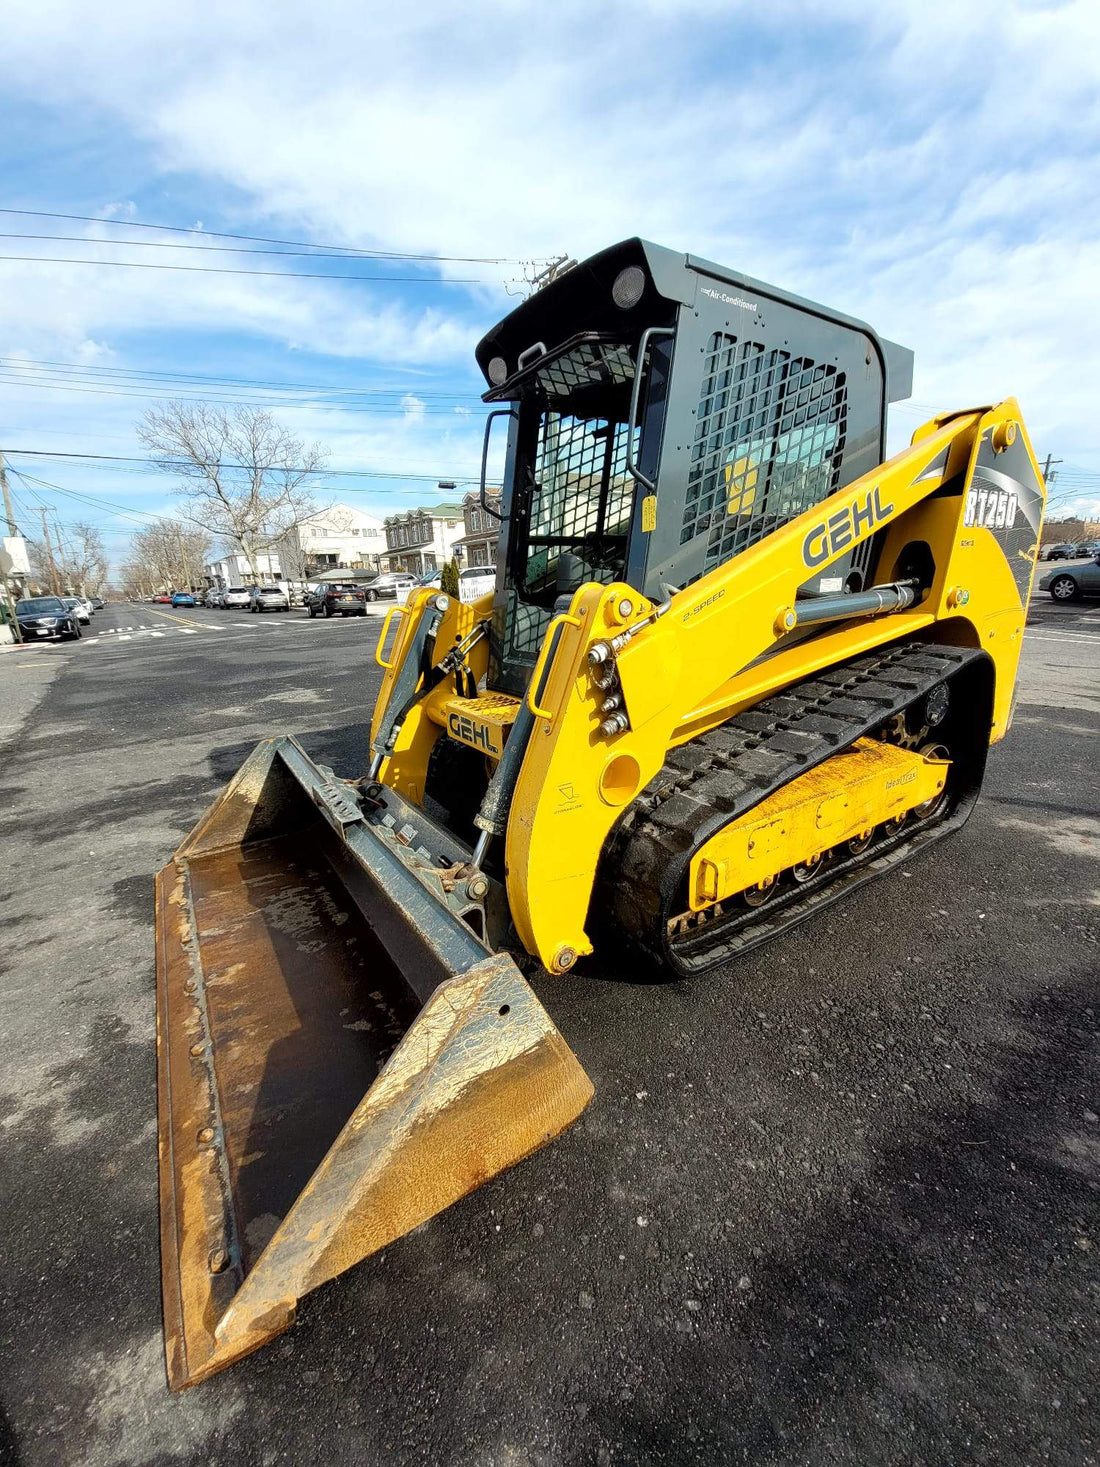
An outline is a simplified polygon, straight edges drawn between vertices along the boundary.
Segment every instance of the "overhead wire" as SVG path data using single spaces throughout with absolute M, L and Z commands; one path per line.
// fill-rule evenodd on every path
M 480 482 L 480 476 L 462 475 L 451 473 L 397 472 L 324 468 L 311 469 L 288 465 L 291 472 L 299 472 L 314 476 L 360 478 L 437 483 L 443 481 L 459 484 L 475 484 Z M 16 456 L 37 458 L 145 465 L 163 471 L 178 467 L 173 460 L 129 455 L 94 454 L 60 450 L 53 451 L 4 446 L 5 458 Z M 209 467 L 243 469 L 248 465 L 218 461 Z
M 544 263 L 542 257 L 529 261 L 514 257 L 468 257 L 425 253 L 382 251 L 361 247 L 331 245 L 211 230 L 195 226 L 175 226 L 132 220 L 113 219 L 75 214 L 14 208 L 0 208 L 0 215 L 57 219 L 75 222 L 85 222 L 114 227 L 194 235 L 210 238 L 230 239 L 253 243 L 282 245 L 298 248 L 336 251 L 366 258 L 395 259 L 432 262 L 494 264 L 517 264 Z
M 462 278 L 435 276 L 338 275 L 325 272 L 273 271 L 211 266 L 192 266 L 155 262 L 83 259 L 67 257 L 0 254 L 0 261 L 31 263 L 60 264 L 197 273 L 216 273 L 221 275 L 254 276 L 283 279 L 316 279 L 357 283 L 392 283 L 410 285 L 492 285 L 499 282 L 477 278 Z
M 94 374 L 115 377 L 151 378 L 159 380 L 203 383 L 217 386 L 226 385 L 308 392 L 331 392 L 341 395 L 400 396 L 414 393 L 418 398 L 452 400 L 480 400 L 480 394 L 439 392 L 408 385 L 389 387 L 349 387 L 339 384 L 287 382 L 272 378 L 257 379 L 207 373 L 194 373 L 123 367 L 96 363 L 73 363 L 13 356 L 0 356 L 0 364 L 9 368 L 55 370 L 70 373 Z
M 251 406 L 266 406 L 289 410 L 311 409 L 332 412 L 391 416 L 461 416 L 456 405 L 451 407 L 435 406 L 423 403 L 384 405 L 344 405 L 317 400 L 295 401 L 282 398 L 252 398 L 244 399 Z M 135 398 L 148 401 L 162 401 L 166 395 L 164 391 L 141 391 L 134 387 L 100 387 L 72 381 L 51 381 L 16 375 L 4 375 L 8 370 L 0 367 L 0 384 L 91 395 Z M 173 400 L 214 405 L 232 405 L 242 401 L 239 393 L 232 396 L 198 396 L 173 393 Z

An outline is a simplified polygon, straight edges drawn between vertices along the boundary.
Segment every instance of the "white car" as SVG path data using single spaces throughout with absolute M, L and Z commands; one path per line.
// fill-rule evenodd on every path
M 79 621 L 84 624 L 90 624 L 92 611 L 81 597 L 63 597 L 62 599 L 66 607 L 77 612 Z
M 459 571 L 459 582 L 460 600 L 465 603 L 473 602 L 494 591 L 496 582 L 496 569 L 490 565 L 482 567 L 468 567 Z
M 251 602 L 251 589 L 240 586 L 234 586 L 227 589 L 223 594 L 220 605 L 227 609 L 249 609 Z
M 86 596 L 82 596 L 79 598 L 86 608 L 90 616 L 94 615 L 96 608 L 92 599 Z
M 278 586 L 268 585 L 266 586 L 255 586 L 251 588 L 249 609 L 254 612 L 275 611 L 289 611 L 290 607 L 289 599 L 285 590 Z

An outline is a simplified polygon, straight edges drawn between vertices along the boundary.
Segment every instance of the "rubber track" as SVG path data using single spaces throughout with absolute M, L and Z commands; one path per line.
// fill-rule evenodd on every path
M 717 918 L 686 935 L 669 940 L 666 927 L 694 851 L 721 828 L 800 775 L 874 730 L 968 665 L 987 658 L 977 650 L 906 641 L 856 659 L 787 688 L 670 753 L 662 769 L 633 804 L 612 835 L 602 868 L 603 901 L 619 937 L 656 965 L 684 976 L 717 965 L 808 916 L 811 910 L 833 896 L 828 875 L 807 885 L 798 899 L 776 914 L 772 905 Z M 898 857 L 964 821 L 978 790 L 934 824 L 884 844 L 900 846 Z M 847 860 L 836 874 L 845 875 L 858 866 L 881 869 L 892 861 L 877 841 L 863 857 Z

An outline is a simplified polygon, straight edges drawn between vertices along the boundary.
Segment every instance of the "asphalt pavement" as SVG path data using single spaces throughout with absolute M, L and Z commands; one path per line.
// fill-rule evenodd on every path
M 1097 1461 L 1100 922 L 1100 606 L 1053 607 L 1044 596 L 1032 610 L 1013 730 L 991 756 L 984 796 L 964 831 L 727 970 L 693 983 L 639 984 L 608 953 L 565 978 L 536 978 L 535 988 L 597 1086 L 594 1104 L 566 1136 L 303 1302 L 296 1328 L 269 1347 L 180 1397 L 166 1390 L 159 1323 L 152 877 L 259 738 L 285 730 L 345 776 L 364 770 L 378 620 L 309 621 L 302 611 L 270 615 L 124 606 L 98 613 L 82 642 L 0 655 L 0 1041 L 0 1461 L 6 1464 L 381 1463 L 501 1467 L 668 1462 L 800 1464 L 1092 1463 Z

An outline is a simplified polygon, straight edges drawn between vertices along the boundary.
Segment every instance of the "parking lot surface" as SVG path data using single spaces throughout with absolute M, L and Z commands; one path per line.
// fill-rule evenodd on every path
M 153 876 L 259 738 L 286 731 L 345 776 L 364 770 L 378 622 L 121 605 L 97 614 L 81 643 L 9 651 L 0 658 L 0 825 L 5 863 L 0 908 L 0 1462 L 28 1464 L 275 1463 L 594 1464 L 668 1462 L 802 1464 L 1097 1462 L 1100 953 L 1100 608 L 1035 599 L 1012 732 L 992 753 L 984 796 L 963 832 L 727 970 L 693 983 L 637 984 L 609 954 L 535 988 L 597 1086 L 593 1106 L 565 1137 L 303 1302 L 295 1330 L 220 1376 L 176 1398 L 165 1387 L 160 1329 L 154 1035 Z

